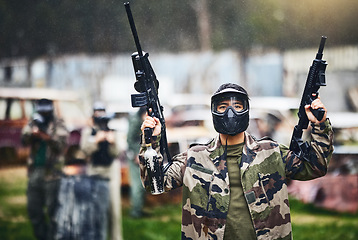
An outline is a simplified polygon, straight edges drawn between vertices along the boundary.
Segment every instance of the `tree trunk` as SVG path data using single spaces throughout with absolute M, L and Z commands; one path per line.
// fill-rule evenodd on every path
M 206 0 L 196 0 L 192 5 L 196 13 L 197 17 L 199 32 L 199 39 L 200 47 L 201 51 L 208 51 L 212 49 L 211 42 L 211 33 L 210 18 L 210 14 L 208 8 L 208 1 Z

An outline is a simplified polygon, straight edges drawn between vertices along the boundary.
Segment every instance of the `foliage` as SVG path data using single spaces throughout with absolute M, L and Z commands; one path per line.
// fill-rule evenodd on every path
M 0 170 L 0 231 L 2 239 L 11 240 L 23 239 L 24 240 L 32 240 L 36 239 L 33 237 L 31 225 L 28 219 L 26 207 L 26 198 L 25 194 L 26 190 L 26 178 L 24 175 L 20 175 L 17 173 L 25 174 L 25 171 L 17 169 L 12 169 L 9 171 Z
M 136 219 L 129 217 L 129 209 L 124 209 L 123 214 L 123 239 L 135 239 L 158 240 L 175 240 L 180 239 L 181 217 L 181 205 L 175 204 L 170 204 L 168 205 L 158 206 L 151 209 L 150 211 L 150 215 L 144 218 Z
M 299 1 L 267 0 L 246 1 L 242 0 L 213 1 L 203 0 L 191 0 L 173 1 L 169 4 L 163 0 L 152 1 L 138 0 L 132 0 L 131 5 L 140 37 L 145 42 L 144 49 L 177 51 L 191 51 L 200 49 L 197 11 L 195 11 L 195 3 L 202 1 L 208 1 L 208 13 L 211 29 L 211 37 L 212 48 L 216 50 L 231 48 L 246 50 L 254 46 L 273 47 L 281 49 L 316 46 L 320 35 L 329 35 L 331 45 L 344 44 L 358 44 L 358 33 L 355 29 L 355 23 L 358 19 L 358 4 L 351 0 L 303 0 Z M 62 0 L 35 1 L 15 0 L 10 1 L 0 0 L 0 58 L 22 56 L 33 57 L 44 55 L 86 52 L 90 53 L 111 53 L 132 51 L 134 46 L 127 19 L 122 2 L 110 0 L 80 0 L 76 1 Z
M 334 240 L 347 239 L 357 239 L 358 237 L 358 217 L 357 219 L 358 214 L 340 213 L 319 208 L 316 207 L 311 204 L 305 204 L 295 199 L 290 199 L 291 213 L 292 220 L 293 226 L 293 236 L 295 240 L 318 239 Z

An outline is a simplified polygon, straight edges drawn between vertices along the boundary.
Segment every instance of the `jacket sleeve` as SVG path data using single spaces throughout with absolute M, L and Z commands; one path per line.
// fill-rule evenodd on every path
M 115 131 L 112 131 L 112 133 L 114 136 L 114 142 L 110 144 L 109 150 L 110 154 L 110 156 L 114 159 L 118 156 L 119 152 L 119 144 L 118 139 L 116 135 Z
M 183 175 L 185 167 L 187 153 L 185 152 L 172 157 L 172 163 L 164 175 L 164 185 L 165 191 L 169 191 L 175 188 L 182 186 L 183 180 Z M 144 143 L 144 138 L 142 135 L 142 142 L 139 154 L 141 178 L 143 186 L 145 187 L 147 191 L 150 191 L 150 183 L 148 178 L 148 174 L 145 161 L 144 154 L 147 148 Z M 159 140 L 160 142 L 160 136 L 157 136 L 154 140 L 153 138 L 152 146 L 158 154 L 158 160 L 163 167 L 163 157 L 160 151 Z
M 56 122 L 56 126 L 55 124 L 51 130 L 50 130 L 48 134 L 52 137 L 51 138 L 49 141 L 49 145 L 52 150 L 58 154 L 60 154 L 63 152 L 67 145 L 67 141 L 69 134 L 69 133 L 66 127 L 65 126 L 64 121 L 61 119 L 57 119 Z
M 67 144 L 67 140 L 69 133 L 62 119 L 55 119 L 56 123 L 50 125 L 48 130 L 46 132 L 51 138 L 48 142 L 49 145 L 52 150 L 53 151 L 57 154 L 62 153 L 65 148 Z M 23 128 L 22 133 L 22 143 L 26 146 L 30 146 L 33 141 L 36 137 L 34 137 L 32 133 L 32 129 L 33 123 L 31 122 Z
M 286 176 L 291 179 L 300 180 L 309 180 L 320 177 L 325 175 L 327 171 L 329 162 L 332 156 L 333 150 L 333 132 L 331 124 L 328 118 L 326 121 L 320 124 L 311 124 L 311 131 L 310 135 L 311 139 L 309 140 L 311 148 L 309 155 L 309 161 L 302 160 L 297 157 L 287 146 L 281 145 L 280 146 L 282 157 L 285 163 L 286 171 Z
M 31 123 L 30 123 L 26 125 L 22 130 L 21 140 L 23 145 L 25 146 L 29 146 L 31 142 L 32 138 L 32 132 Z
M 86 127 L 82 130 L 81 137 L 80 146 L 83 151 L 86 155 L 88 157 L 94 152 L 98 150 L 98 146 L 96 142 L 95 141 L 95 137 L 91 135 L 92 129 L 91 127 Z

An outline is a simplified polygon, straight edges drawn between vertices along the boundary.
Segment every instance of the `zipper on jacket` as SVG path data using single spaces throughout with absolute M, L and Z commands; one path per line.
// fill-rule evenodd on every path
M 266 199 L 269 206 L 270 206 L 270 201 L 268 197 L 264 188 L 263 181 L 261 173 L 258 173 L 259 183 L 261 187 Z

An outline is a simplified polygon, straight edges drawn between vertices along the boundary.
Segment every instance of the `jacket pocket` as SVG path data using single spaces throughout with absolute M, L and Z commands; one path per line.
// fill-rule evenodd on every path
M 186 171 L 184 176 L 183 183 L 185 187 L 183 190 L 183 196 L 185 196 L 189 199 L 191 206 L 192 210 L 192 214 L 198 214 L 197 211 L 201 212 L 201 214 L 206 215 L 205 213 L 207 210 L 208 203 L 211 198 L 211 193 L 210 195 L 212 185 L 213 175 L 214 171 L 203 167 L 201 165 L 193 164 L 186 168 Z
M 213 170 L 208 169 L 196 164 L 192 164 L 190 167 L 195 170 L 205 173 L 210 174 L 210 176 L 213 172 Z
M 248 204 L 250 204 L 256 201 L 256 199 L 254 191 L 249 191 L 251 192 L 245 193 L 245 197 Z
M 268 206 L 272 206 L 270 205 L 270 201 L 265 190 L 264 185 L 264 179 L 263 181 L 264 175 L 260 173 L 258 173 L 259 184 L 261 188 L 267 202 Z

